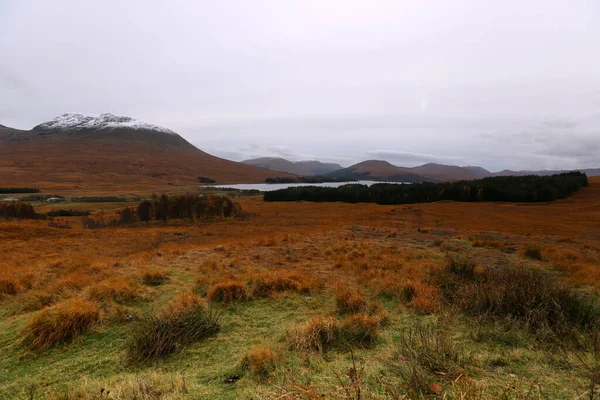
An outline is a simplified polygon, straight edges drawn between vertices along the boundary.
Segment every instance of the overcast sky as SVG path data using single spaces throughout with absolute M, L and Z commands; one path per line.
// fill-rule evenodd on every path
M 105 113 L 129 116 L 173 129 L 205 151 L 234 160 L 260 156 L 281 156 L 295 160 L 309 158 L 339 162 L 345 166 L 366 159 L 385 159 L 397 165 L 411 166 L 429 162 L 463 165 L 480 165 L 492 170 L 600 167 L 600 1 L 566 0 L 489 1 L 485 0 L 352 0 L 126 1 L 0 0 L 0 124 L 26 129 L 66 112 Z

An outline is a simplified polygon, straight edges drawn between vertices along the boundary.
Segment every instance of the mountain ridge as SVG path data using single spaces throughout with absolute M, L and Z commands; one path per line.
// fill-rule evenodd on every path
M 322 175 L 343 168 L 341 165 L 334 163 L 326 163 L 314 160 L 306 160 L 293 162 L 280 157 L 261 157 L 259 158 L 249 159 L 241 161 L 243 163 L 261 167 L 277 171 L 289 173 L 300 176 L 311 176 Z
M 201 177 L 212 179 L 219 183 L 262 183 L 268 178 L 273 177 L 273 171 L 220 158 L 209 154 L 197 148 L 173 131 L 127 117 L 117 117 L 107 113 L 103 119 L 76 118 L 67 123 L 52 123 L 66 114 L 51 121 L 37 125 L 31 130 L 0 129 L 0 186 L 24 186 L 42 188 L 102 188 L 119 186 L 126 188 L 156 188 L 171 185 L 196 185 Z M 292 176 L 282 173 L 278 176 Z

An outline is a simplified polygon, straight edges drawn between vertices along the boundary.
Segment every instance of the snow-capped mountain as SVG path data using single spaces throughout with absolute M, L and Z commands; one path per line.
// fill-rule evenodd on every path
M 142 130 L 165 133 L 165 134 L 176 135 L 176 133 L 166 128 L 154 125 L 125 116 L 118 116 L 108 113 L 98 115 L 78 113 L 66 113 L 50 121 L 38 125 L 33 128 L 34 131 L 45 130 L 43 131 L 66 130 L 111 130 L 119 128 L 129 128 L 137 130 Z

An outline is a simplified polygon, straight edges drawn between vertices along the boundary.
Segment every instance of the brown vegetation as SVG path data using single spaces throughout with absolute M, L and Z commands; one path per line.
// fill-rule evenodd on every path
M 83 333 L 99 321 L 101 317 L 101 313 L 97 303 L 75 298 L 48 309 L 38 312 L 32 319 L 26 328 L 23 332 L 23 341 L 31 350 L 43 350 L 59 344 L 67 343 Z

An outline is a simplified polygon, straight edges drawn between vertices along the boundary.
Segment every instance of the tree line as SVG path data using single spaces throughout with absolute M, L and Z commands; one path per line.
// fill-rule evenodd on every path
M 205 195 L 190 194 L 170 197 L 163 193 L 158 199 L 146 200 L 140 202 L 135 213 L 140 221 L 147 222 L 154 220 L 161 220 L 165 222 L 169 219 L 190 219 L 194 220 L 200 218 L 230 217 L 242 211 L 229 197 L 209 194 Z
M 576 171 L 547 176 L 506 176 L 492 177 L 469 181 L 448 182 L 434 183 L 427 182 L 408 184 L 374 184 L 370 186 L 355 184 L 344 185 L 336 188 L 308 186 L 296 187 L 265 192 L 263 201 L 301 201 L 324 202 L 347 202 L 351 203 L 370 202 L 389 205 L 398 204 L 406 204 L 447 200 L 466 202 L 489 201 L 524 202 L 547 202 L 564 198 L 589 184 L 586 174 Z
M 27 193 L 39 193 L 40 191 L 39 189 L 33 188 L 4 188 L 0 187 L 0 194 L 6 194 Z
M 134 223 L 139 221 L 148 222 L 157 220 L 166 222 L 170 219 L 188 219 L 195 220 L 205 218 L 225 218 L 235 216 L 243 216 L 243 212 L 240 206 L 236 204 L 228 197 L 209 194 L 205 195 L 190 194 L 175 196 L 168 196 L 164 194 L 159 197 L 154 195 L 152 200 L 141 201 L 136 208 L 127 207 L 117 212 L 117 217 L 106 222 L 103 211 L 97 216 L 89 216 L 89 211 L 63 210 L 51 211 L 47 213 L 36 213 L 32 205 L 21 201 L 0 202 L 0 215 L 6 219 L 46 219 L 50 217 L 73 216 L 84 216 L 84 226 L 99 227 L 121 225 Z

